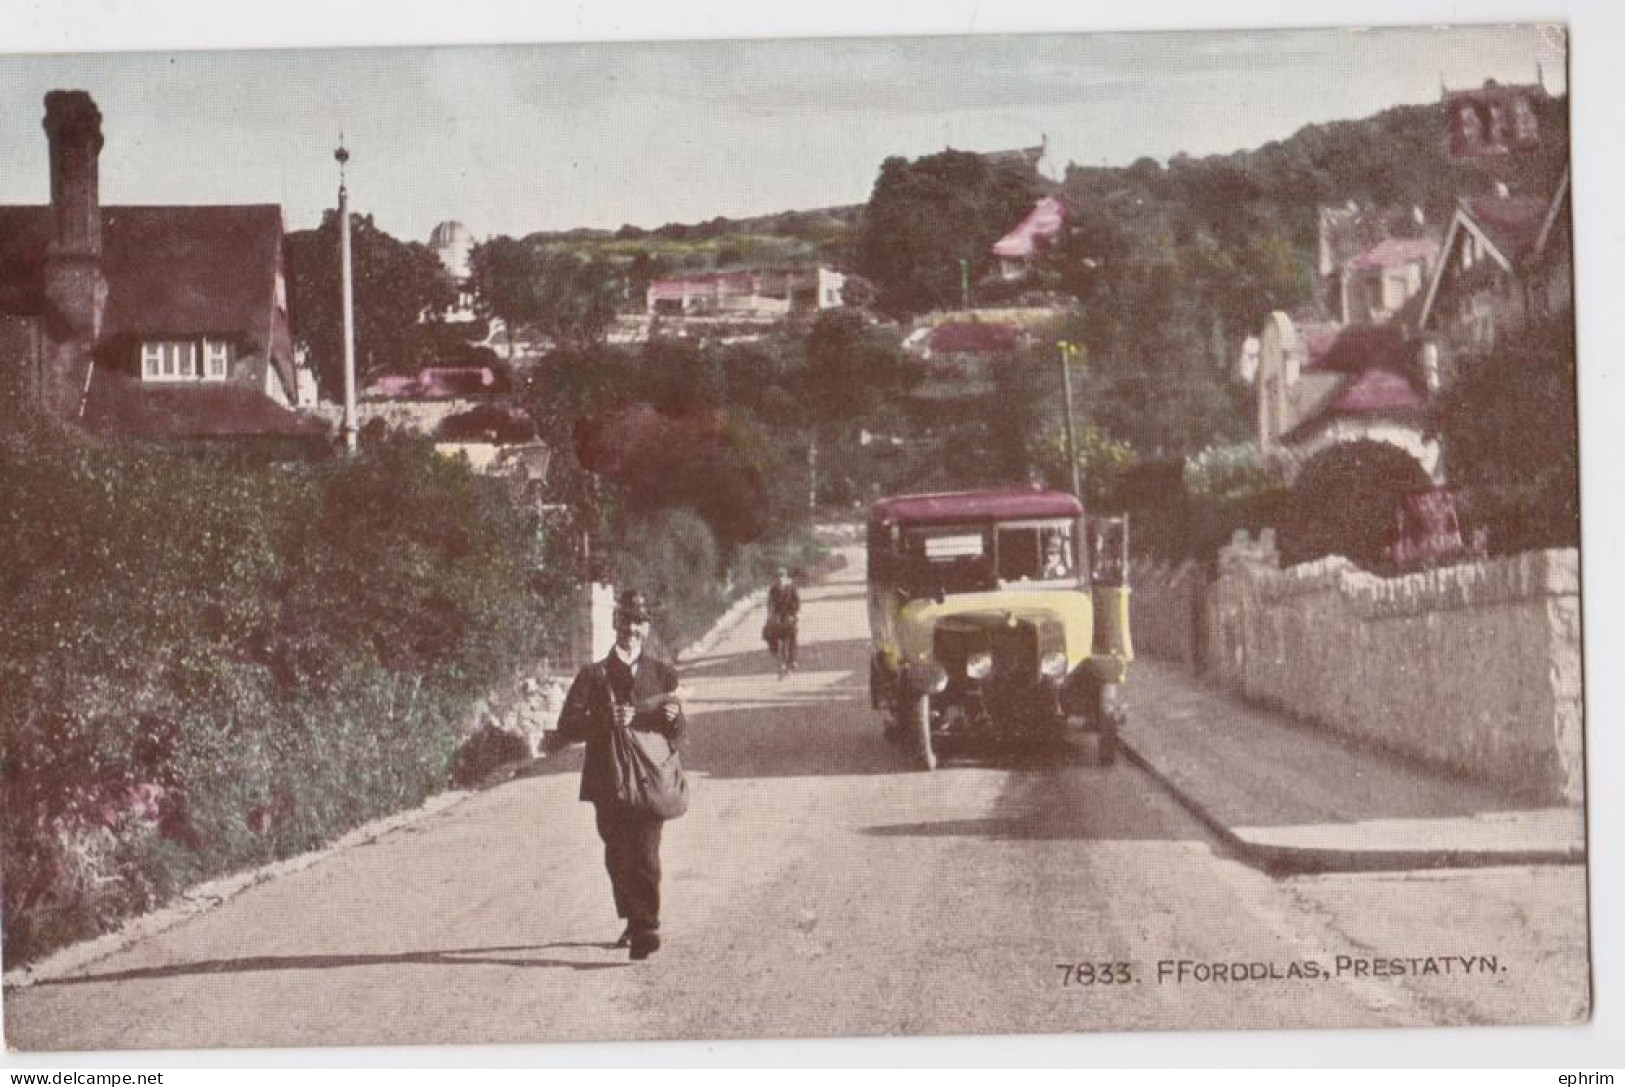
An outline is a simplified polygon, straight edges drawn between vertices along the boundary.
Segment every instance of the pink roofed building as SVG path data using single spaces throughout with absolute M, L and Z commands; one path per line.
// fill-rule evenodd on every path
M 1385 323 L 1397 319 L 1411 299 L 1423 292 L 1440 252 L 1438 240 L 1430 237 L 1388 237 L 1349 260 L 1341 277 L 1340 306 L 1342 323 L 1348 325 Z

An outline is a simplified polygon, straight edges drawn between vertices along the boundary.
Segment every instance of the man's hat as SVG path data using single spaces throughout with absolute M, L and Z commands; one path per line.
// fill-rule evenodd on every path
M 652 612 L 647 599 L 643 593 L 632 589 L 627 589 L 620 594 L 616 607 L 616 615 L 633 622 L 645 622 L 652 620 Z

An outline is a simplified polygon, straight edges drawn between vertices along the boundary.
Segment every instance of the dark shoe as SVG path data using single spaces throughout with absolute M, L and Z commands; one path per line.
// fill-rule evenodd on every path
M 631 935 L 629 958 L 633 961 L 644 961 L 652 954 L 660 949 L 661 943 L 659 934 L 654 932 L 638 932 Z
M 616 948 L 624 948 L 629 947 L 632 941 L 633 931 L 632 927 L 628 925 L 623 930 L 613 946 Z

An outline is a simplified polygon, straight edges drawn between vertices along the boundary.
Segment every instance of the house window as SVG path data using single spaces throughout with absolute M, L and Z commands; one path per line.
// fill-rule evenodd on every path
M 1404 303 L 1407 297 L 1406 288 L 1406 280 L 1403 274 L 1385 276 L 1383 280 L 1382 293 L 1382 309 L 1391 311 L 1399 309 Z
M 195 379 L 197 375 L 198 352 L 196 343 L 191 341 L 144 342 L 142 349 L 142 375 L 144 380 L 155 381 L 174 381 Z
M 229 377 L 232 352 L 229 340 L 205 340 L 200 342 L 195 340 L 149 341 L 141 345 L 141 374 L 144 381 L 165 382 L 199 380 L 223 381 Z
M 204 340 L 205 368 L 204 377 L 209 380 L 223 380 L 228 377 L 230 362 L 230 345 L 227 341 L 217 340 Z

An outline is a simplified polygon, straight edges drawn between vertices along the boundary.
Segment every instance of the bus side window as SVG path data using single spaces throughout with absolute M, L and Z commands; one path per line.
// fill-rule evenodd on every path
M 1039 573 L 1039 541 L 1037 529 L 1026 528 L 1000 530 L 998 538 L 998 577 L 1002 580 L 1010 581 L 1035 578 Z

